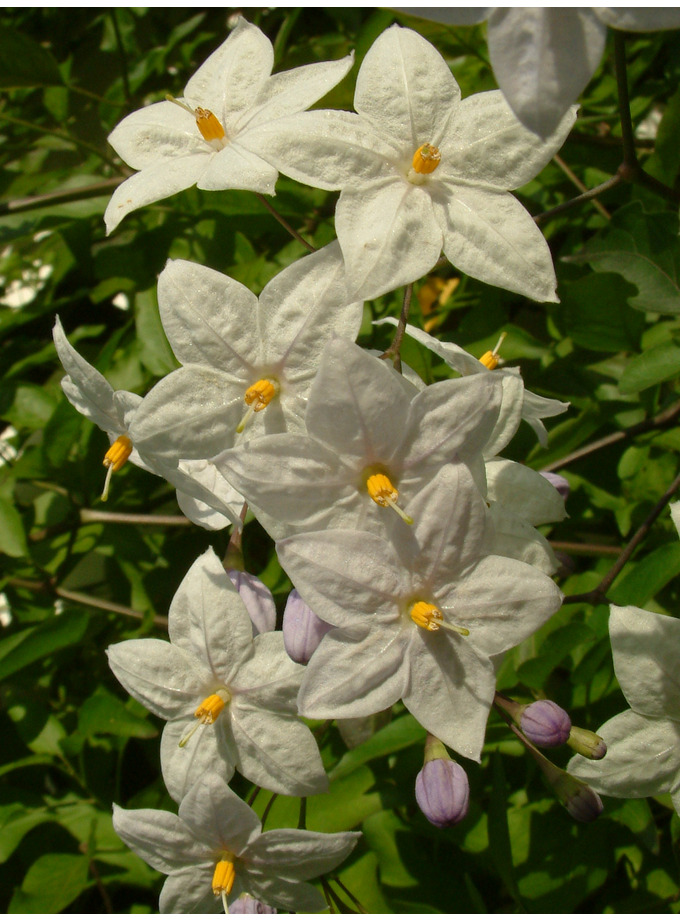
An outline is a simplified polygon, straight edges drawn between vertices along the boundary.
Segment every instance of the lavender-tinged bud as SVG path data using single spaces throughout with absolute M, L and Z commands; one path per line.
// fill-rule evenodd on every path
M 467 816 L 469 801 L 469 784 L 467 776 L 462 767 L 450 758 L 444 746 L 438 739 L 428 735 L 425 752 L 425 764 L 416 777 L 415 790 L 416 799 L 419 807 L 429 822 L 438 827 L 443 828 L 455 825 Z
M 268 914 L 277 913 L 277 909 L 266 904 L 247 895 L 244 895 L 239 898 L 229 905 L 229 914 Z
M 561 775 L 553 783 L 553 787 L 560 801 L 575 820 L 586 823 L 595 820 L 603 812 L 603 804 L 598 794 L 587 784 L 563 771 L 559 771 Z
M 292 660 L 301 664 L 307 664 L 323 638 L 333 627 L 319 618 L 301 598 L 297 590 L 293 589 L 289 595 L 283 617 L 282 629 L 285 649 Z
M 566 478 L 558 474 L 546 471 L 540 471 L 540 473 L 547 481 L 551 483 L 560 494 L 565 501 L 566 501 L 570 493 L 570 485 Z
M 239 593 L 245 605 L 253 626 L 253 636 L 274 630 L 276 626 L 276 609 L 274 600 L 270 591 L 262 581 L 250 573 L 234 569 L 227 569 L 227 574 Z
M 579 727 L 572 727 L 567 742 L 572 749 L 578 753 L 592 760 L 598 760 L 603 758 L 608 750 L 605 742 L 600 736 L 593 732 Z
M 551 700 L 539 700 L 525 707 L 520 718 L 520 727 L 525 736 L 533 743 L 540 747 L 556 747 L 566 743 L 570 735 L 571 727 L 571 722 L 567 712 Z

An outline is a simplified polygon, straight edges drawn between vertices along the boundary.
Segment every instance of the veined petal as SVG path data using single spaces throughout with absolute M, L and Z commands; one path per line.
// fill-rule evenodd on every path
M 616 797 L 635 798 L 661 794 L 677 789 L 680 778 L 680 723 L 664 719 L 652 719 L 627 709 L 603 724 L 598 730 L 598 734 L 604 739 L 607 746 L 606 756 L 601 760 L 594 761 L 578 755 L 569 762 L 568 771 L 592 785 L 596 791 Z
M 155 809 L 126 809 L 113 804 L 113 824 L 116 832 L 126 844 L 146 862 L 159 871 L 167 874 L 183 869 L 192 864 L 200 866 L 209 856 L 206 846 L 194 838 L 182 820 L 169 812 Z
M 304 671 L 303 666 L 291 660 L 284 648 L 282 631 L 278 630 L 260 634 L 253 641 L 253 654 L 243 662 L 231 684 L 235 699 L 239 706 L 264 708 L 277 712 L 293 715 L 298 714 L 295 701 Z
M 121 159 L 135 170 L 142 170 L 149 167 L 160 168 L 165 161 L 197 154 L 208 156 L 212 153 L 196 126 L 195 118 L 181 107 L 168 101 L 162 101 L 144 107 L 125 117 L 114 129 L 107 139 Z
M 327 833 L 282 828 L 265 832 L 249 846 L 247 852 L 244 856 L 252 867 L 272 869 L 272 874 L 279 874 L 285 878 L 303 881 L 309 880 L 331 871 L 343 861 L 355 847 L 361 835 L 357 832 Z
M 278 178 L 278 171 L 255 152 L 249 149 L 247 133 L 240 135 L 212 157 L 197 183 L 198 188 L 207 190 L 242 189 L 274 196 L 276 182 Z
M 543 140 L 521 123 L 511 109 L 500 90 L 473 94 L 461 102 L 441 146 L 443 158 L 437 172 L 452 179 L 460 178 L 466 182 L 492 186 L 501 189 L 515 189 L 527 183 L 539 173 L 563 144 L 576 118 L 576 106 L 569 109 L 550 135 Z
M 304 184 L 331 191 L 348 185 L 359 186 L 370 180 L 391 176 L 395 170 L 392 162 L 398 158 L 398 150 L 377 135 L 366 121 L 354 113 L 335 110 L 317 110 L 285 117 L 249 130 L 247 134 L 249 148 L 259 154 L 284 174 Z
M 252 110 L 239 125 L 239 130 L 243 130 L 246 126 L 253 127 L 289 115 L 304 111 L 311 105 L 323 97 L 344 78 L 353 65 L 354 57 L 353 52 L 340 60 L 328 62 L 321 62 L 305 65 L 272 75 L 262 87 Z
M 213 367 L 241 382 L 249 374 L 253 374 L 260 359 L 260 337 L 253 319 L 257 309 L 257 297 L 241 283 L 219 272 L 199 264 L 183 260 L 169 260 L 158 278 L 158 297 L 160 314 L 167 337 L 178 360 L 183 364 L 195 364 Z
M 536 525 L 563 520 L 566 515 L 564 500 L 556 489 L 539 473 L 524 465 L 500 458 L 495 458 L 486 463 L 488 489 L 487 497 L 490 501 L 499 502 L 531 524 Z
M 216 850 L 225 849 L 237 856 L 260 834 L 261 824 L 255 812 L 233 792 L 216 772 L 211 771 L 198 783 L 193 786 L 180 805 L 178 816 L 195 836 Z
M 418 279 L 428 272 L 439 258 L 444 240 L 444 233 L 437 219 L 429 191 L 412 184 L 395 172 L 392 176 L 348 185 L 341 193 L 336 209 L 336 230 L 347 266 L 348 276 L 357 297 L 372 299 L 386 292 Z
M 402 438 L 409 409 L 409 400 L 403 388 L 385 363 L 370 355 L 354 344 L 336 338 L 326 346 L 316 379 L 311 389 L 306 418 L 307 427 L 311 435 L 336 451 L 341 459 L 348 464 L 359 462 L 364 465 L 382 462 L 393 455 Z
M 465 639 L 482 655 L 495 655 L 516 645 L 534 632 L 558 610 L 562 601 L 562 594 L 551 579 L 531 566 L 507 557 L 489 555 L 483 557 L 471 568 L 435 597 L 438 605 L 451 611 L 451 620 L 470 628 L 470 635 Z M 447 571 L 441 571 L 440 582 L 444 587 L 447 583 Z
M 426 347 L 440 358 L 449 366 L 464 376 L 475 374 L 486 374 L 491 373 L 479 360 L 459 346 L 452 342 L 442 341 L 432 336 L 428 333 L 408 323 L 405 328 L 406 334 Z M 387 323 L 396 326 L 398 322 L 395 317 L 387 317 L 374 321 L 375 326 Z
M 203 696 L 212 679 L 211 671 L 194 656 L 168 642 L 149 638 L 134 640 L 128 640 L 108 646 L 107 653 L 109 665 L 116 677 L 126 690 L 152 712 L 164 719 L 174 719 L 193 712 Z
M 430 633 L 425 630 L 417 629 L 413 636 L 407 658 L 411 677 L 402 701 L 424 728 L 462 755 L 476 761 L 480 761 L 488 713 L 495 693 L 495 673 L 492 663 L 469 644 L 468 638 L 448 635 L 445 631 Z
M 214 153 L 207 148 L 205 152 L 193 153 L 170 160 L 166 160 L 146 168 L 132 176 L 120 185 L 113 194 L 104 215 L 108 235 L 118 225 L 127 214 L 143 206 L 168 197 L 195 184 Z
M 301 913 L 319 913 L 325 911 L 328 906 L 325 899 L 319 890 L 309 883 L 290 880 L 279 876 L 272 876 L 264 870 L 257 868 L 251 868 L 245 860 L 239 865 L 240 875 L 243 880 L 243 889 L 266 904 L 292 912 Z
M 418 147 L 427 142 L 437 146 L 447 132 L 449 121 L 460 98 L 460 89 L 443 57 L 428 41 L 412 30 L 393 25 L 379 36 L 366 55 L 358 74 L 354 102 L 356 111 L 374 125 L 377 130 L 389 138 L 401 138 L 406 149 L 412 156 Z
M 215 866 L 214 860 L 211 859 L 201 866 L 187 866 L 172 873 L 166 880 L 160 894 L 159 909 L 162 914 L 186 914 L 223 913 L 223 905 L 220 897 L 213 894 L 212 887 L 212 878 Z
M 680 620 L 643 610 L 632 606 L 618 607 L 612 605 L 609 625 L 614 661 L 615 672 L 628 703 L 637 712 L 648 717 L 669 718 L 680 722 Z
M 557 302 L 555 275 L 550 251 L 544 238 L 527 211 L 511 194 L 490 189 L 464 186 L 449 182 L 442 182 L 434 203 L 444 234 L 444 250 L 447 257 L 458 269 L 480 280 L 532 298 L 541 302 Z
M 547 137 L 555 131 L 572 102 L 577 99 L 595 71 L 604 51 L 606 28 L 590 8 L 521 8 L 493 8 L 488 20 L 488 38 L 490 57 L 497 81 L 517 117 L 531 130 L 540 136 Z
M 222 122 L 229 122 L 234 116 L 253 104 L 262 86 L 271 73 L 274 61 L 274 55 L 271 43 L 261 30 L 240 17 L 237 25 L 227 39 L 204 63 L 190 79 L 186 86 L 185 97 L 192 107 L 200 106 L 212 111 Z
M 228 783 L 234 775 L 236 759 L 235 753 L 230 750 L 224 740 L 223 726 L 219 717 L 217 723 L 203 725 L 194 732 L 187 743 L 180 747 L 180 743 L 196 725 L 196 719 L 192 712 L 191 717 L 169 721 L 163 729 L 160 752 L 163 780 L 171 797 L 178 803 L 182 801 L 194 784 L 200 781 L 210 770 L 217 770 Z
M 397 626 L 373 628 L 360 640 L 350 637 L 338 628 L 326 634 L 307 666 L 298 701 L 300 713 L 306 717 L 318 719 L 362 717 L 381 711 L 389 707 L 406 694 L 409 684 L 409 671 L 404 656 L 410 633 L 418 627 L 407 623 L 402 630 Z
M 316 252 L 297 260 L 273 278 L 262 291 L 259 299 L 258 326 L 267 332 L 262 344 L 264 364 L 283 364 L 287 378 L 291 382 L 311 381 L 316 374 L 323 349 L 331 337 L 339 337 L 353 342 L 358 335 L 363 314 L 363 304 L 352 300 L 349 293 L 345 266 L 339 244 L 335 241 Z
M 173 645 L 200 659 L 214 676 L 225 683 L 229 683 L 242 665 L 253 653 L 252 625 L 244 604 L 214 551 L 208 548 L 194 563 L 180 585 L 171 604 L 169 614 L 169 635 Z
M 305 796 L 318 794 L 327 791 L 328 783 L 317 745 L 309 729 L 294 716 L 285 716 L 242 705 L 237 701 L 231 712 L 231 729 L 238 751 L 237 770 L 253 782 L 282 795 Z
M 642 8 L 593 8 L 593 11 L 602 22 L 609 26 L 620 30 L 636 32 L 643 32 L 677 28 L 680 27 L 680 11 L 673 7 L 646 7 Z
M 240 527 L 240 515 L 244 500 L 243 496 L 227 482 L 211 462 L 202 460 L 180 462 L 180 469 L 188 474 L 194 482 L 205 488 L 211 497 L 212 502 L 215 498 L 230 511 L 230 515 L 215 509 L 211 504 L 180 489 L 177 490 L 177 501 L 181 510 L 193 523 L 210 530 L 220 530 L 235 522 L 237 527 Z
M 542 534 L 523 519 L 497 502 L 493 502 L 489 510 L 492 526 L 488 551 L 493 554 L 512 558 L 535 567 L 548 575 L 552 575 L 558 570 L 558 564 L 550 544 Z
M 496 424 L 483 451 L 484 457 L 490 459 L 496 456 L 509 442 L 515 434 L 522 418 L 523 398 L 526 394 L 522 377 L 519 373 L 513 373 L 502 370 L 489 373 L 497 373 L 501 380 L 502 392 L 501 406 Z
M 176 463 L 181 459 L 210 459 L 233 445 L 236 435 L 236 428 L 243 415 L 245 390 L 249 382 L 238 386 L 218 371 L 196 365 L 188 365 L 167 375 L 147 394 L 136 415 L 131 430 L 131 438 L 141 451 Z

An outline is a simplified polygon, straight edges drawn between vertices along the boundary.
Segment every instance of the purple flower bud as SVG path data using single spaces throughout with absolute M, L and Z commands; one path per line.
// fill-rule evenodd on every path
M 570 493 L 570 486 L 568 480 L 561 475 L 546 471 L 540 471 L 540 473 L 547 481 L 551 483 L 560 494 L 565 501 L 566 501 Z
M 522 713 L 520 721 L 521 730 L 530 741 L 540 747 L 555 747 L 566 743 L 569 737 L 571 728 L 571 723 L 568 713 L 551 700 L 540 700 L 527 706 Z
M 330 631 L 333 627 L 318 617 L 301 598 L 297 590 L 293 589 L 290 594 L 284 611 L 282 628 L 285 649 L 292 660 L 301 664 L 307 664 L 326 633 Z
M 228 569 L 227 574 L 239 593 L 245 605 L 252 622 L 254 635 L 274 630 L 276 626 L 276 609 L 273 597 L 270 591 L 262 581 L 252 574 L 240 570 Z
M 599 796 L 590 786 L 567 773 L 563 772 L 561 780 L 555 784 L 555 790 L 560 800 L 572 817 L 581 822 L 587 823 L 596 819 L 603 812 L 603 805 Z
M 421 810 L 430 823 L 441 828 L 452 826 L 458 823 L 467 816 L 469 801 L 469 785 L 467 775 L 461 766 L 451 759 L 435 759 L 426 762 L 416 778 L 415 788 L 416 800 Z
M 229 905 L 229 914 L 249 914 L 247 913 L 268 914 L 277 913 L 277 909 L 269 906 L 260 901 L 246 895 L 239 897 L 239 898 Z
M 585 729 L 574 726 L 571 730 L 568 740 L 569 746 L 578 753 L 592 760 L 598 760 L 603 758 L 608 750 L 605 742 L 600 736 L 593 732 Z

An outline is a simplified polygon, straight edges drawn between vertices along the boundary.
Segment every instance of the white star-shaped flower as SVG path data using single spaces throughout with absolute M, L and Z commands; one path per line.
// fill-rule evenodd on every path
M 56 350 L 67 376 L 62 379 L 62 388 L 69 401 L 83 415 L 107 433 L 111 446 L 103 461 L 107 471 L 103 497 L 107 498 L 111 474 L 119 470 L 127 460 L 145 470 L 163 478 L 176 487 L 178 502 L 183 511 L 193 522 L 210 529 L 223 528 L 232 522 L 240 527 L 239 515 L 243 502 L 242 497 L 224 479 L 214 466 L 203 463 L 178 463 L 151 450 L 138 450 L 130 434 L 132 423 L 142 401 L 142 396 L 122 390 L 115 391 L 108 381 L 71 346 L 57 316 L 53 333 Z
M 268 631 L 253 637 L 252 623 L 243 602 L 214 552 L 210 549 L 195 562 L 176 593 L 169 611 L 169 642 L 153 639 L 128 640 L 108 647 L 109 666 L 123 686 L 157 716 L 168 720 L 161 742 L 161 760 L 164 779 L 171 795 L 179 802 L 202 774 L 222 763 L 228 779 L 236 769 L 253 782 L 285 795 L 308 795 L 326 790 L 327 782 L 316 743 L 309 729 L 297 719 L 296 698 L 304 668 L 290 660 L 284 648 L 282 633 Z
M 161 317 L 169 341 L 182 367 L 169 374 L 148 393 L 135 417 L 132 438 L 146 450 L 177 460 L 209 459 L 235 444 L 269 433 L 303 430 L 307 398 L 324 346 L 334 335 L 354 341 L 359 331 L 364 307 L 348 296 L 344 263 L 336 242 L 293 263 L 267 284 L 258 298 L 242 284 L 212 269 L 181 260 L 169 262 L 159 278 L 158 294 Z
M 366 55 L 358 74 L 354 104 L 357 113 L 324 110 L 302 113 L 255 130 L 263 155 L 282 172 L 299 181 L 327 190 L 342 189 L 336 211 L 336 230 L 357 296 L 368 299 L 422 277 L 433 267 L 442 252 L 459 269 L 475 278 L 542 301 L 556 301 L 556 281 L 549 247 L 530 215 L 510 192 L 531 180 L 562 145 L 575 119 L 575 110 L 568 113 L 545 142 L 520 124 L 499 91 L 478 94 L 461 101 L 460 90 L 446 62 L 433 46 L 413 31 L 394 26 L 382 33 Z
M 676 8 L 632 8 L 520 7 L 498 8 L 418 8 L 399 8 L 405 12 L 446 23 L 467 25 L 488 20 L 488 42 L 490 58 L 498 84 L 515 114 L 527 128 L 546 138 L 557 129 L 560 122 L 595 73 L 604 52 L 608 26 L 624 31 L 643 32 L 680 27 L 680 11 Z
M 129 212 L 194 185 L 206 190 L 243 189 L 273 195 L 278 173 L 262 156 L 258 146 L 252 142 L 252 129 L 273 122 L 282 116 L 303 111 L 327 93 L 348 73 L 353 61 L 352 54 L 337 62 L 315 63 L 273 75 L 274 52 L 271 42 L 257 27 L 241 18 L 230 36 L 205 62 L 188 82 L 182 100 L 168 100 L 150 105 L 127 116 L 109 136 L 109 142 L 122 159 L 139 172 L 123 183 L 114 193 L 105 213 L 107 232 L 111 232 Z
M 189 791 L 180 805 L 178 815 L 155 809 L 128 810 L 113 804 L 113 822 L 116 832 L 128 846 L 152 867 L 168 876 L 160 895 L 160 913 L 206 913 L 226 911 L 227 897 L 235 899 L 244 892 L 273 906 L 296 912 L 317 912 L 327 907 L 322 895 L 307 881 L 334 869 L 348 856 L 361 834 L 353 832 L 327 834 L 298 829 L 276 829 L 262 833 L 259 817 L 225 783 L 213 770 L 209 770 Z
M 524 640 L 561 606 L 561 594 L 550 578 L 529 565 L 504 557 L 484 554 L 489 523 L 486 506 L 464 464 L 446 465 L 409 505 L 415 523 L 390 542 L 374 534 L 342 529 L 296 535 L 277 543 L 278 556 L 303 598 L 319 617 L 336 627 L 324 637 L 308 663 L 299 696 L 300 713 L 312 718 L 361 718 L 386 709 L 400 699 L 426 730 L 466 757 L 479 760 L 488 713 L 496 690 L 493 657 Z
M 597 730 L 607 745 L 607 754 L 602 760 L 592 761 L 578 755 L 571 760 L 568 771 L 587 782 L 598 792 L 616 797 L 635 798 L 671 793 L 675 809 L 680 814 L 680 646 L 680 620 L 637 608 L 611 606 L 609 626 L 615 672 L 624 695 L 631 708 L 613 717 Z
M 416 494 L 446 462 L 475 463 L 496 421 L 501 393 L 500 381 L 490 375 L 438 383 L 418 392 L 385 363 L 355 345 L 338 339 L 327 344 L 310 394 L 306 417 L 307 433 L 265 436 L 215 458 L 215 464 L 229 481 L 244 494 L 265 527 L 276 537 L 302 530 L 323 530 L 330 526 L 373 530 L 387 534 L 404 527 L 412 515 L 408 508 Z

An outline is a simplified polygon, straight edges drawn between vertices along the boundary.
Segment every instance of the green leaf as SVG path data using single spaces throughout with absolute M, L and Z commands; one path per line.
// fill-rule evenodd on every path
M 424 740 L 426 733 L 411 714 L 403 716 L 381 729 L 367 741 L 345 754 L 329 774 L 330 779 L 338 779 L 349 774 L 360 766 L 375 758 L 385 756 Z
M 68 610 L 60 615 L 53 616 L 43 624 L 23 630 L 0 641 L 0 681 L 36 661 L 61 649 L 78 643 L 85 633 L 89 620 L 88 614 L 81 610 Z
M 619 389 L 622 394 L 634 393 L 675 377 L 680 373 L 680 346 L 673 341 L 667 341 L 653 346 L 646 351 L 632 359 L 626 368 L 619 382 Z
M 9 906 L 9 913 L 59 913 L 70 904 L 87 888 L 93 883 L 88 880 L 89 861 L 84 855 L 57 854 L 45 854 L 37 859 L 27 872 L 20 889 L 16 890 Z
M 515 876 L 507 815 L 507 795 L 505 775 L 501 756 L 497 753 L 492 756 L 493 785 L 488 814 L 488 828 L 490 853 L 496 868 L 507 888 L 520 910 L 524 910 L 522 903 Z
M 592 240 L 575 256 L 570 257 L 567 261 L 586 261 L 599 272 L 616 272 L 638 288 L 638 296 L 628 299 L 629 305 L 639 310 L 663 313 L 680 313 L 680 243 L 678 239 L 678 216 L 669 212 L 646 213 L 638 200 L 618 211 L 607 230 Z
M 0 553 L 17 558 L 28 556 L 28 550 L 23 523 L 20 515 L 11 503 L 4 498 L 0 498 Z
M 589 275 L 573 283 L 566 283 L 560 287 L 561 308 L 560 319 L 566 332 L 572 340 L 583 347 L 594 351 L 609 352 L 638 349 L 641 335 L 646 326 L 644 317 L 637 311 L 631 310 L 625 301 L 636 294 L 633 287 L 618 275 L 601 272 Z
M 56 85 L 63 83 L 56 61 L 46 49 L 30 38 L 12 29 L 4 28 L 0 30 L 0 87 L 5 88 Z
M 619 606 L 629 605 L 642 607 L 673 579 L 680 574 L 680 542 L 676 541 L 659 547 L 647 555 L 623 576 L 609 592 L 610 599 Z
M 120 700 L 101 686 L 80 706 L 78 718 L 78 730 L 87 737 L 99 734 L 111 734 L 127 737 L 150 738 L 158 734 L 157 730 L 147 719 L 137 716 L 130 712 Z
M 140 354 L 141 360 L 151 373 L 159 376 L 164 375 L 175 369 L 179 366 L 167 340 L 161 321 L 158 308 L 155 289 L 141 292 L 135 296 L 135 317 L 137 334 L 141 349 Z

